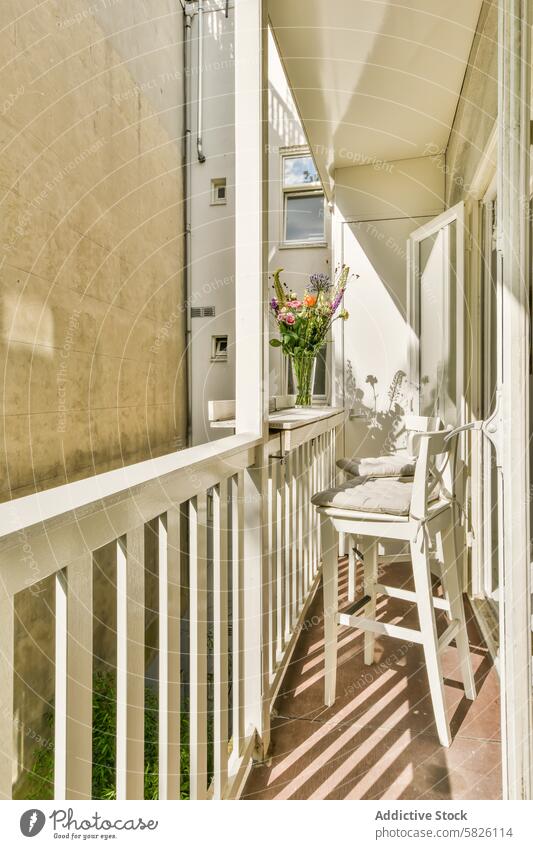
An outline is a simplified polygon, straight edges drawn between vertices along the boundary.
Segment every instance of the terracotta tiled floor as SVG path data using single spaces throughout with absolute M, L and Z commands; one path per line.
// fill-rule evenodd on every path
M 339 661 L 336 702 L 331 709 L 323 705 L 323 657 L 322 598 L 320 589 L 310 610 L 275 707 L 272 731 L 272 744 L 267 763 L 254 765 L 242 798 L 253 799 L 499 799 L 501 794 L 499 703 L 498 677 L 468 607 L 470 642 L 478 694 L 474 703 L 464 699 L 454 643 L 443 653 L 446 699 L 454 741 L 448 750 L 438 744 L 421 647 L 382 637 L 376 639 L 375 665 L 366 668 L 363 663 L 363 634 L 352 629 L 342 629 L 339 635 Z M 381 597 L 377 609 L 390 621 L 398 622 L 407 612 L 409 625 L 417 626 L 416 610 L 405 603 Z M 383 582 L 410 587 L 410 566 L 401 564 L 384 568 Z M 343 565 L 340 578 L 341 605 L 346 604 L 346 569 Z M 439 633 L 446 626 L 443 613 L 439 618 Z

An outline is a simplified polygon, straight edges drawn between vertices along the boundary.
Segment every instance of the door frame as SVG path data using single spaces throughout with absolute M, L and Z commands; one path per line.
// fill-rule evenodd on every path
M 494 423 L 494 437 L 503 472 L 503 503 L 502 560 L 500 572 L 500 659 L 503 789 L 506 799 L 531 799 L 533 790 L 533 765 L 531 615 L 529 452 L 529 354 L 530 350 L 529 287 L 531 264 L 529 249 L 529 218 L 531 118 L 531 25 L 533 17 L 532 0 L 499 0 L 498 17 L 498 170 L 498 255 L 503 299 L 502 394 L 499 416 Z
M 426 238 L 444 230 L 445 252 L 448 244 L 448 233 L 446 228 L 452 223 L 456 222 L 456 314 L 457 325 L 456 340 L 456 392 L 459 403 L 457 409 L 458 425 L 465 422 L 464 382 L 464 367 L 465 359 L 464 336 L 465 294 L 465 207 L 462 201 L 435 217 L 412 232 L 408 240 L 407 259 L 407 310 L 408 332 L 408 363 L 410 384 L 417 389 L 412 396 L 412 410 L 414 414 L 420 414 L 420 290 L 419 245 Z M 449 282 L 449 265 L 444 269 L 445 283 Z M 450 286 L 446 285 L 445 297 L 448 296 Z

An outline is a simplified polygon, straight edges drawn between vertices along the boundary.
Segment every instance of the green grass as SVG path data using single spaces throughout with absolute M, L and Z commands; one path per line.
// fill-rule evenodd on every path
M 92 799 L 116 799 L 115 779 L 116 747 L 116 687 L 115 676 L 108 672 L 99 672 L 94 675 L 93 690 L 93 746 Z M 149 800 L 158 800 L 158 696 L 151 688 L 145 687 L 145 760 L 144 799 Z M 31 772 L 28 777 L 23 799 L 53 799 L 54 769 L 54 752 L 48 748 L 38 748 L 35 753 Z M 180 797 L 188 800 L 190 793 L 189 723 L 188 711 L 184 709 L 181 714 L 181 747 L 180 760 L 181 778 Z M 53 725 L 53 714 L 48 717 L 51 730 Z

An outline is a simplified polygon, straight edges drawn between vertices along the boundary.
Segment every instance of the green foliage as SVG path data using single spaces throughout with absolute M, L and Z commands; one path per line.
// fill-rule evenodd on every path
M 116 683 L 114 674 L 110 672 L 99 672 L 94 675 L 93 690 L 93 748 L 92 799 L 116 799 L 115 783 L 116 779 Z M 146 686 L 145 691 L 145 761 L 144 798 L 150 800 L 158 800 L 158 694 Z M 54 754 L 52 749 L 43 747 L 36 750 L 27 790 L 23 797 L 27 799 L 53 799 L 54 769 Z M 190 793 L 189 722 L 188 711 L 184 705 L 181 715 L 181 750 L 180 754 L 181 778 L 180 797 L 188 800 Z M 53 714 L 47 717 L 51 728 L 53 724 Z
M 32 768 L 21 794 L 16 794 L 20 798 L 24 798 L 33 800 L 42 799 L 40 800 L 53 799 L 54 787 L 54 759 L 53 748 L 47 746 L 37 748 L 34 755 L 34 760 Z M 46 714 L 46 720 L 50 730 L 50 736 L 53 737 L 53 714 Z

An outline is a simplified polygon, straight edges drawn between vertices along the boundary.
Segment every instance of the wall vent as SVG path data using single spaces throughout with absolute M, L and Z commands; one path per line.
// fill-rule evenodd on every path
M 224 205 L 227 203 L 226 178 L 216 178 L 211 180 L 211 205 Z
M 215 317 L 215 306 L 207 306 L 205 307 L 191 307 L 191 318 Z

